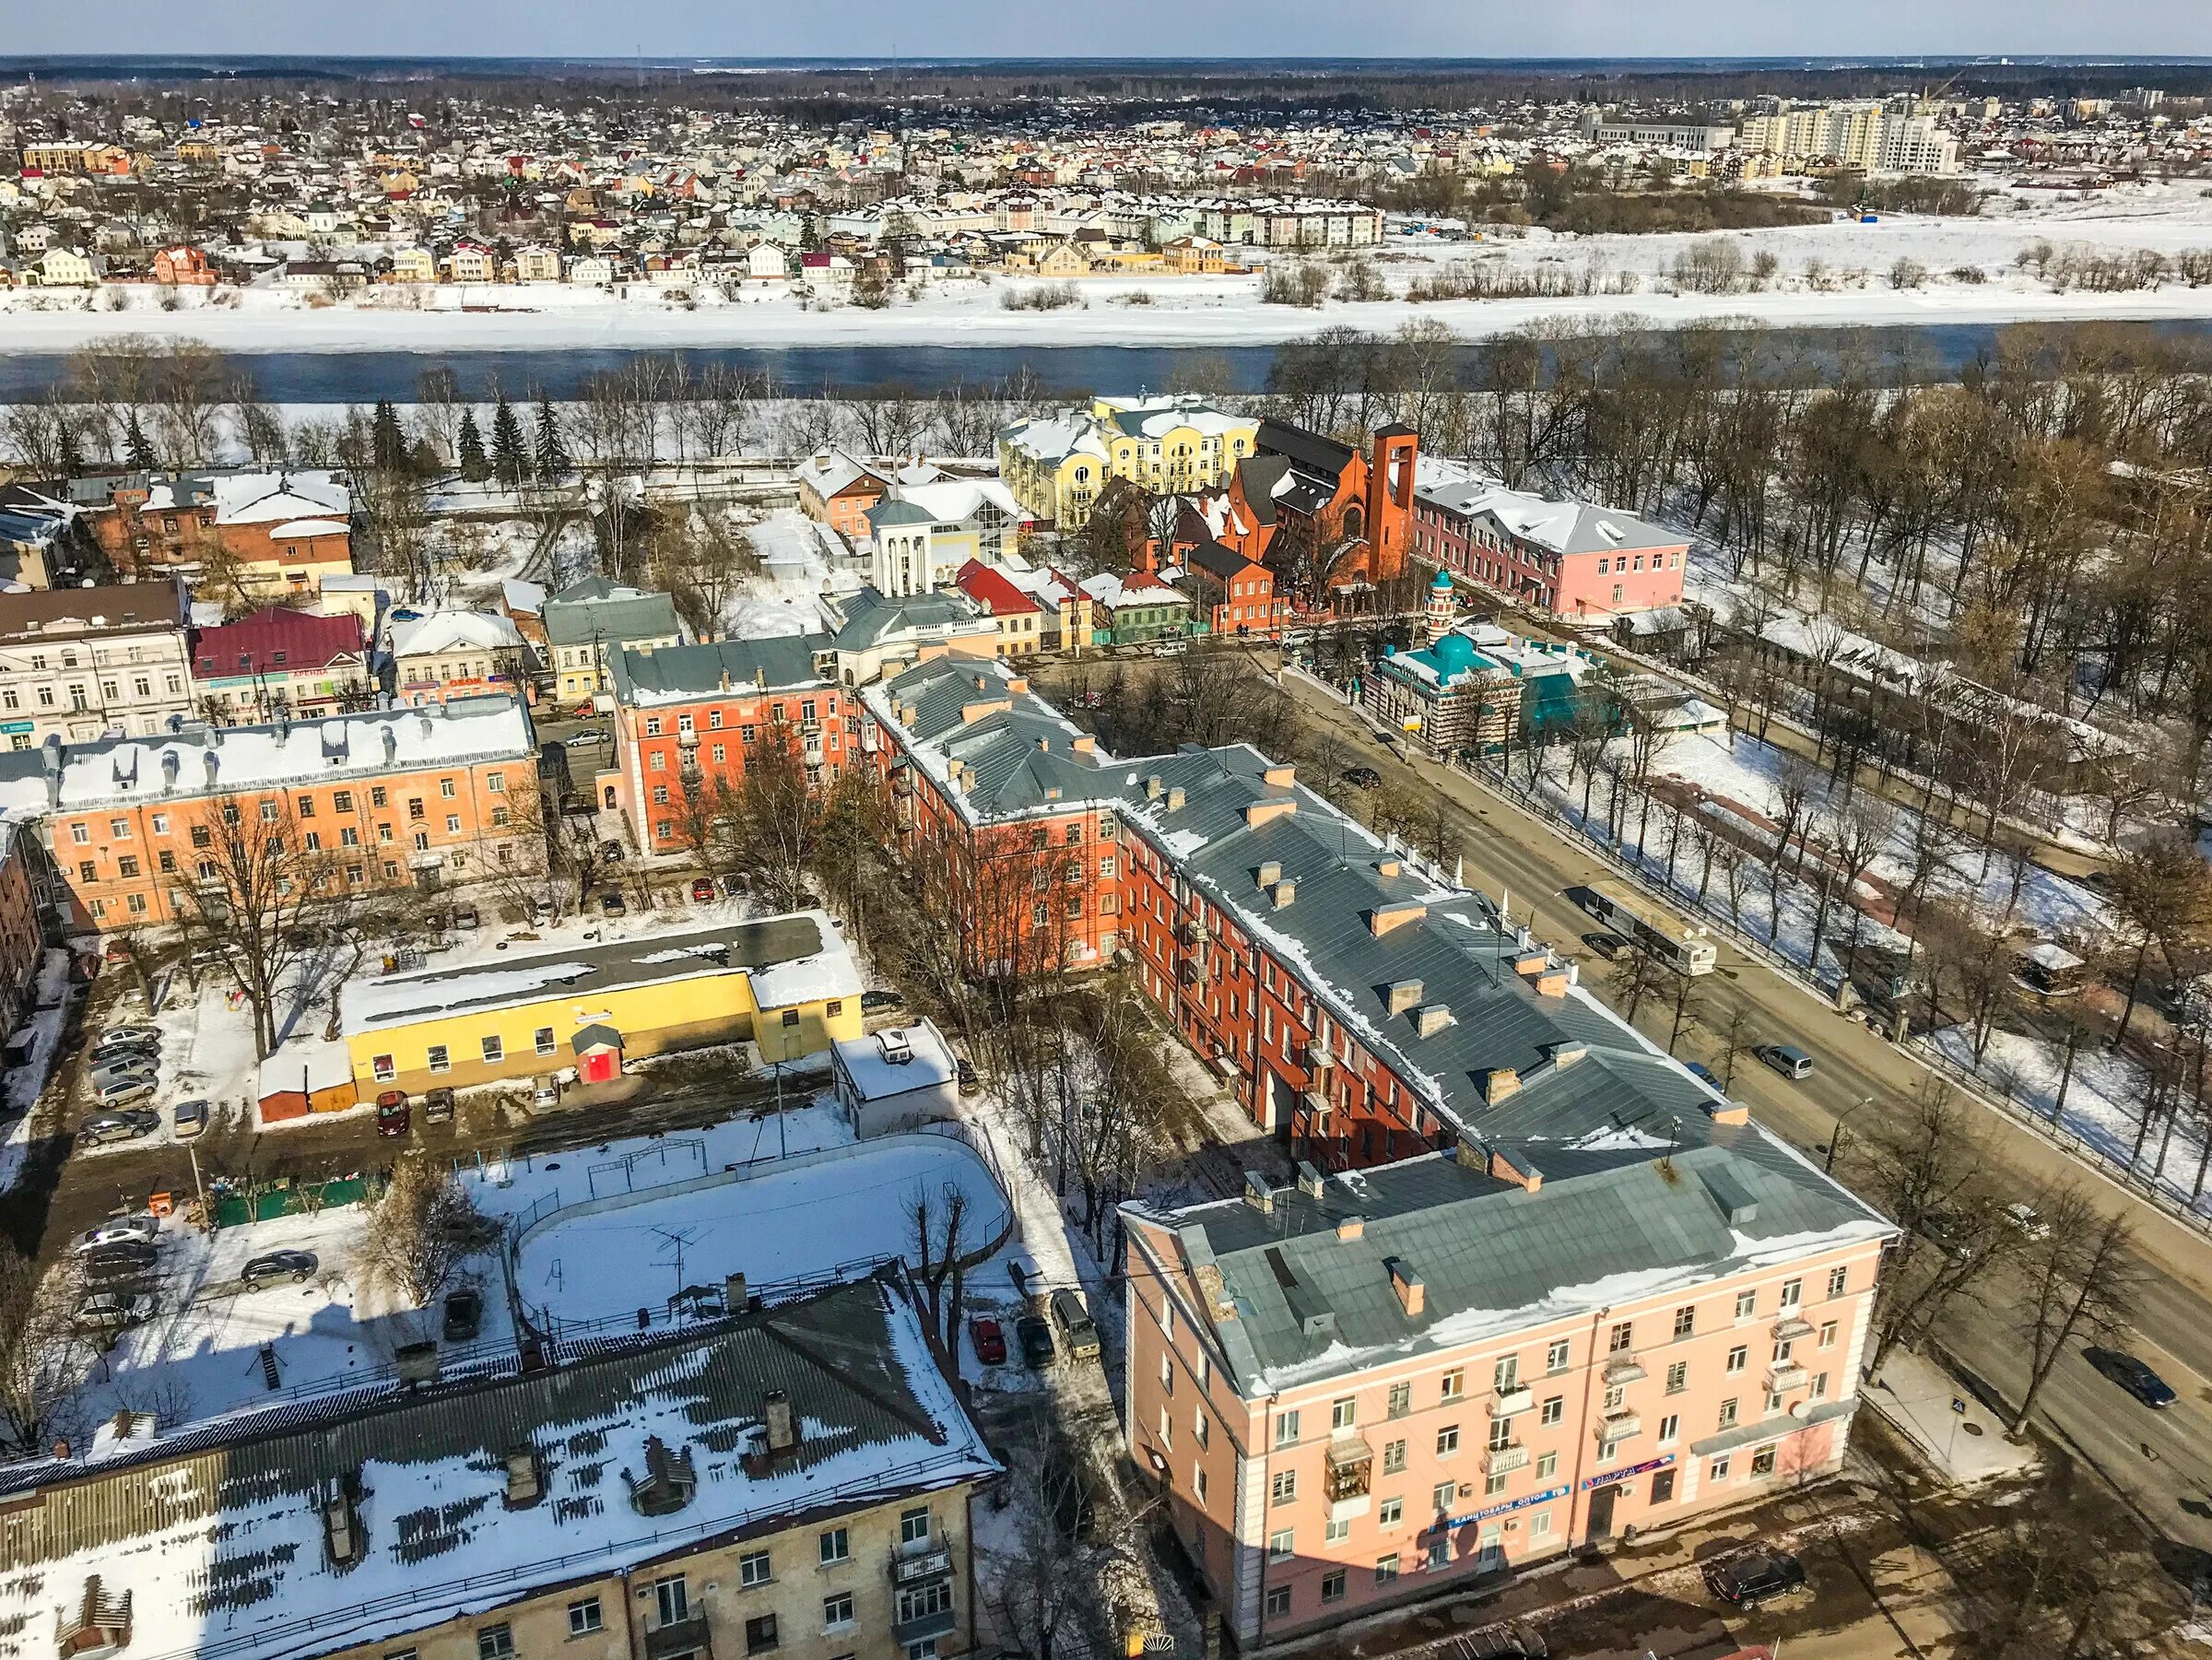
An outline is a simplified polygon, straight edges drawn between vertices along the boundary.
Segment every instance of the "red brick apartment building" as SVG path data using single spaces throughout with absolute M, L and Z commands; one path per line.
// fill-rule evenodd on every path
M 1426 1595 L 1495 1586 L 1522 1567 L 1743 1503 L 1841 1467 L 1887 1222 L 1589 996 L 1571 968 L 1472 894 L 1298 785 L 1293 771 L 1242 747 L 1120 760 L 1100 753 L 1004 664 L 934 662 L 863 692 L 862 752 L 893 796 L 916 878 L 963 885 L 961 912 L 983 927 L 1008 910 L 990 874 L 1011 864 L 1035 896 L 1021 926 L 1078 965 L 1119 962 L 1299 1164 L 1296 1186 L 1171 1212 L 1129 1206 L 1127 1436 L 1211 1593 L 1248 1647 Z
M 233 728 L 186 723 L 168 736 L 66 745 L 53 737 L 37 750 L 0 754 L 0 813 L 41 836 L 54 884 L 53 902 L 67 928 L 105 930 L 173 924 L 193 912 L 183 889 L 214 875 L 219 814 L 250 814 L 300 837 L 304 853 L 323 855 L 330 879 L 349 888 L 460 886 L 492 877 L 543 869 L 544 840 L 536 801 L 535 743 L 525 712 L 511 699 L 482 699 L 417 711 L 386 711 Z
M 686 849 L 712 794 L 740 784 L 759 744 L 779 727 L 787 732 L 815 783 L 832 784 L 850 763 L 858 741 L 858 707 L 852 692 L 838 684 L 828 635 L 795 635 L 621 652 L 613 662 L 614 779 L 602 782 L 602 806 L 620 806 L 640 847 L 661 854 Z

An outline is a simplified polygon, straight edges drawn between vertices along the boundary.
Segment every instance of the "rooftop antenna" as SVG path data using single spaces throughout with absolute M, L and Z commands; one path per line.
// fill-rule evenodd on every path
M 698 1232 L 698 1224 L 669 1228 L 656 1227 L 650 1229 L 672 1250 L 676 1273 L 676 1290 L 680 1293 L 684 1288 L 683 1261 L 684 1248 Z

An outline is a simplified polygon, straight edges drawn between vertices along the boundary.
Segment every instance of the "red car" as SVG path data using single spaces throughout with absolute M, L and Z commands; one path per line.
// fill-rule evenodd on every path
M 995 1319 L 985 1315 L 975 1315 L 971 1318 L 969 1327 L 971 1343 L 979 1360 L 986 1364 L 1000 1364 L 1006 1359 L 1006 1346 L 1002 1329 Z
M 712 878 L 701 877 L 694 879 L 690 888 L 690 897 L 694 902 L 709 902 L 716 897 L 716 889 Z
M 377 1098 L 375 1121 L 378 1136 L 393 1137 L 406 1136 L 410 1127 L 411 1114 L 407 1097 L 404 1091 L 391 1090 L 381 1093 Z

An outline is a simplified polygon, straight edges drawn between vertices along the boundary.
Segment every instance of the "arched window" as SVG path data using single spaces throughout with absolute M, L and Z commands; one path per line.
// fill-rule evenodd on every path
M 1342 533 L 1346 538 L 1359 538 L 1364 535 L 1364 510 L 1358 502 L 1347 506 L 1344 511 L 1341 523 Z

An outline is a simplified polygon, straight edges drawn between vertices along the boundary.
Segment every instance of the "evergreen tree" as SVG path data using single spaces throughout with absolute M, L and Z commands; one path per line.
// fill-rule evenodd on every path
M 456 445 L 461 476 L 467 482 L 479 483 L 490 477 L 492 469 L 473 409 L 464 411 L 459 428 Z
M 389 400 L 380 400 L 375 407 L 372 424 L 372 463 L 379 471 L 400 472 L 406 470 L 408 463 L 408 447 L 394 407 Z
M 502 397 L 497 406 L 493 426 L 492 456 L 493 468 L 500 482 L 510 489 L 519 489 L 528 479 L 530 469 L 520 424 L 510 405 Z
M 571 468 L 571 462 L 559 432 L 557 418 L 549 399 L 540 399 L 536 410 L 535 462 L 537 478 L 542 483 L 558 484 L 565 478 Z
M 131 468 L 147 471 L 157 470 L 159 464 L 135 410 L 127 416 L 124 441 L 126 458 Z

